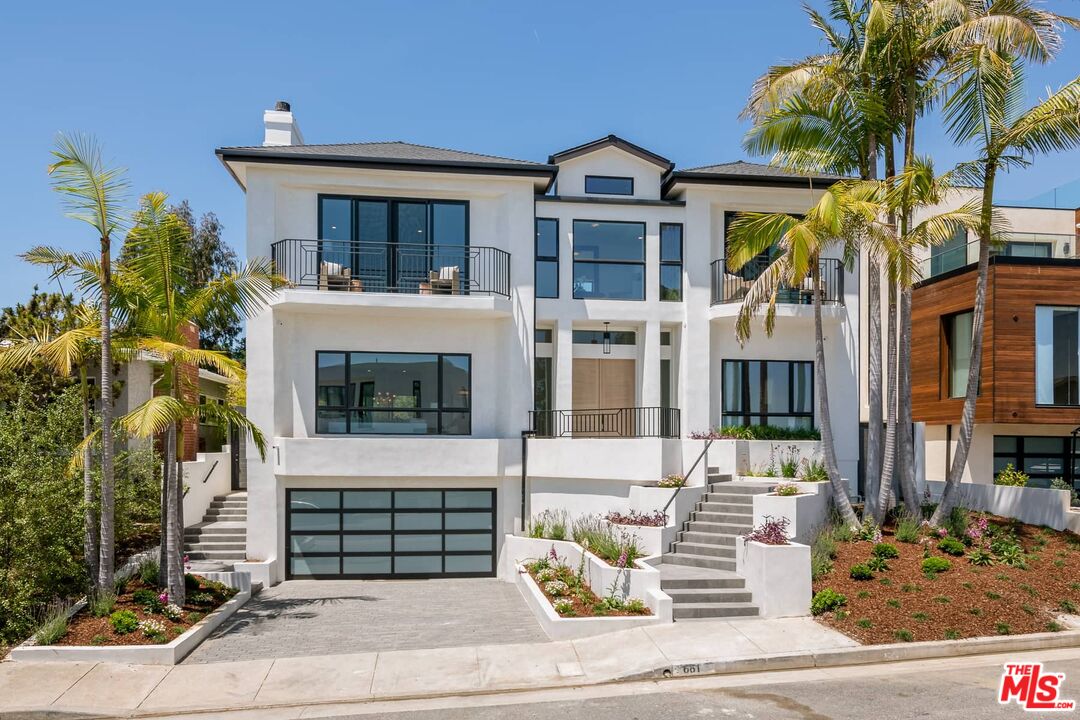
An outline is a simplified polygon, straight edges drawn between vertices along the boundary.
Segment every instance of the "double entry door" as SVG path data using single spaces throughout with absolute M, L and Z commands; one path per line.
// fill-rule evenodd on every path
M 573 394 L 572 435 L 582 437 L 634 437 L 638 420 L 636 416 L 636 360 L 629 359 L 573 358 L 572 390 Z

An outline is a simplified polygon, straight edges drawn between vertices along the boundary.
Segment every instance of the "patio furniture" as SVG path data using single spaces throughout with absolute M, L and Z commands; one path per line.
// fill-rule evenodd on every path
M 353 286 L 352 282 L 360 282 L 359 280 L 353 281 L 351 277 L 351 268 L 345 267 L 341 264 L 327 261 L 322 261 L 320 264 L 318 288 L 322 290 L 349 291 Z
M 458 266 L 445 266 L 440 268 L 438 272 L 434 271 L 429 271 L 429 279 L 427 283 L 420 283 L 420 294 L 451 294 L 455 295 L 460 294 L 460 271 Z

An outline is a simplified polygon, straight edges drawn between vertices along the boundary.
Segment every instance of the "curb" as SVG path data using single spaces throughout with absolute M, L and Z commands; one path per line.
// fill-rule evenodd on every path
M 986 637 L 955 641 L 933 641 L 867 646 L 795 653 L 782 653 L 718 662 L 676 663 L 659 667 L 652 670 L 619 677 L 616 681 L 627 681 L 755 672 L 848 666 L 917 660 L 1080 647 L 1080 631 L 1074 630 L 1007 637 Z

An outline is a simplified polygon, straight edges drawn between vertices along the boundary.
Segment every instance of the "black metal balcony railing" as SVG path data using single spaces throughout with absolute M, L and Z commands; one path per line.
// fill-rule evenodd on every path
M 676 408 L 652 407 L 530 411 L 531 428 L 538 437 L 556 438 L 565 437 L 618 438 L 641 438 L 645 437 L 680 438 L 680 411 Z
M 481 246 L 358 242 L 327 240 L 285 239 L 272 244 L 272 259 L 278 272 L 294 286 L 328 291 L 458 295 L 489 294 L 510 296 L 510 253 L 498 248 Z
M 1051 260 L 1058 259 L 1067 259 L 1074 260 L 1080 258 L 1080 243 L 1077 235 L 1069 234 L 1011 232 L 1002 234 L 1003 244 L 990 250 L 991 255 Z M 920 270 L 922 279 L 927 279 L 977 263 L 979 257 L 980 241 L 972 240 L 963 245 L 945 246 L 936 246 L 931 249 L 931 256 L 920 261 Z
M 754 259 L 735 272 L 728 270 L 725 259 L 718 259 L 711 263 L 712 277 L 711 285 L 712 293 L 711 304 L 734 303 L 741 302 L 755 281 L 769 265 L 769 261 L 762 259 Z M 820 260 L 820 290 L 822 303 L 844 303 L 844 273 L 842 263 L 837 259 L 828 258 Z M 813 304 L 813 278 L 808 275 L 798 287 L 782 286 L 777 292 L 777 302 L 788 304 Z

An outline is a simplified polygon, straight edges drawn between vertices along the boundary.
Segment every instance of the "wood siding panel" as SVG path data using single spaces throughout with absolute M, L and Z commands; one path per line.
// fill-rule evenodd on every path
M 997 261 L 990 266 L 984 345 L 982 384 L 976 415 L 976 422 L 1060 424 L 1080 425 L 1080 408 L 1038 407 L 1035 403 L 1035 308 L 1039 305 L 1080 306 L 1080 263 L 1060 262 L 1044 263 Z M 915 289 L 913 296 L 913 413 L 915 420 L 935 424 L 959 424 L 964 400 L 948 398 L 942 371 L 942 316 L 971 309 L 974 303 L 976 272 L 972 269 L 967 272 L 928 283 Z

